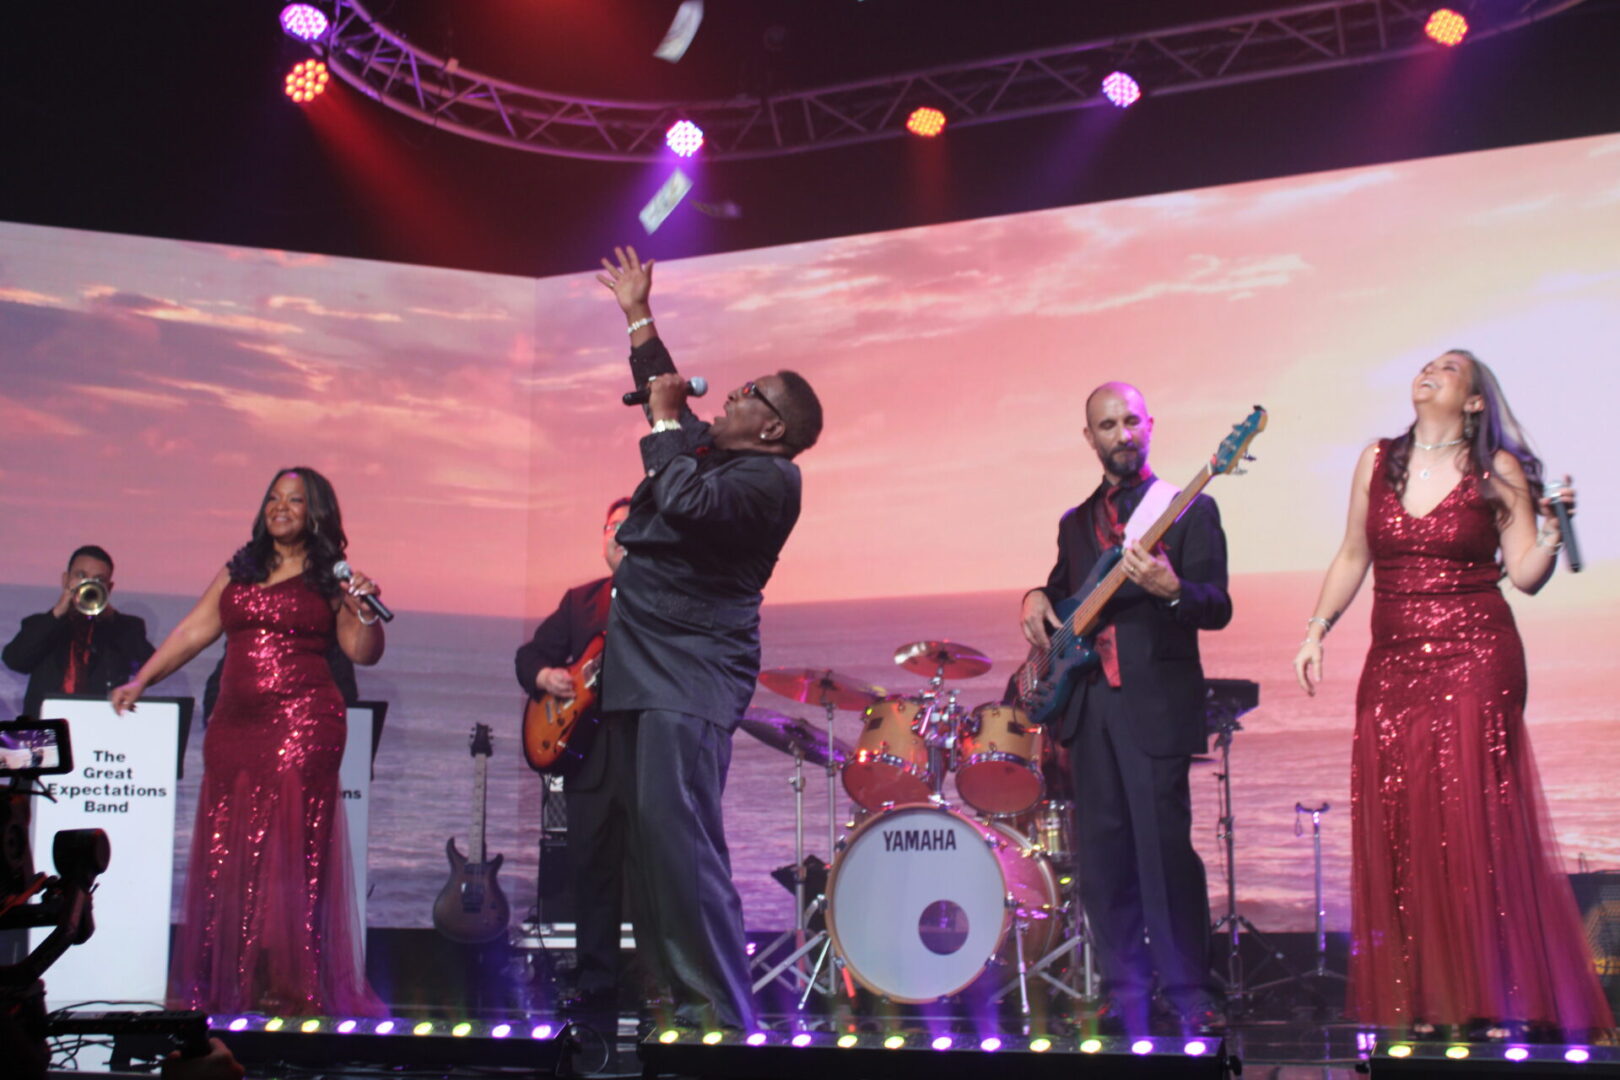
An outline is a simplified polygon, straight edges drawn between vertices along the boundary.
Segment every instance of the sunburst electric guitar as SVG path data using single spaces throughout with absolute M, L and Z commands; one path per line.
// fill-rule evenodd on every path
M 1051 633 L 1049 647 L 1034 646 L 1016 675 L 1018 697 L 1032 724 L 1045 724 L 1058 718 L 1080 675 L 1100 662 L 1094 647 L 1096 633 L 1104 622 L 1103 611 L 1127 579 L 1121 564 L 1123 548 L 1116 546 L 1104 551 L 1075 595 L 1057 603 L 1054 609 L 1062 624 Z M 1255 405 L 1253 412 L 1222 441 L 1216 452 L 1139 538 L 1142 547 L 1150 551 L 1215 475 L 1241 473 L 1250 443 L 1266 427 L 1266 410 Z
M 488 760 L 493 750 L 489 725 L 477 724 L 471 738 L 471 752 L 475 762 L 472 823 L 468 836 L 468 855 L 462 856 L 453 837 L 447 840 L 446 853 L 452 870 L 433 907 L 433 923 L 441 934 L 453 941 L 465 944 L 485 944 L 506 935 L 510 917 L 510 907 L 496 877 L 505 857 L 499 854 L 486 860 L 485 829 Z
M 593 734 L 592 728 L 597 721 L 595 709 L 598 701 L 601 659 L 605 643 L 605 633 L 596 635 L 568 671 L 573 685 L 571 695 L 565 698 L 547 693 L 526 700 L 522 725 L 524 755 L 530 767 L 541 773 L 565 773 L 583 758 Z

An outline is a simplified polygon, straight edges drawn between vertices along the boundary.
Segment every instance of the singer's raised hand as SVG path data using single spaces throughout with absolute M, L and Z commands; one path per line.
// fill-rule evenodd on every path
M 649 298 L 654 260 L 641 261 L 634 247 L 627 246 L 614 248 L 614 261 L 604 257 L 601 261 L 606 273 L 596 274 L 596 279 L 613 292 L 622 310 L 632 318 L 645 317 Z

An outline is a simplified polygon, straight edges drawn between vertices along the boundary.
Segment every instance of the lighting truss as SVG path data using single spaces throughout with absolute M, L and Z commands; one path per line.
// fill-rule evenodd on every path
M 550 156 L 643 163 L 661 157 L 665 130 L 679 118 L 694 122 L 705 132 L 705 157 L 710 160 L 761 158 L 903 137 L 905 117 L 919 104 L 944 107 L 953 129 L 1103 105 L 1100 78 L 1116 69 L 1130 72 L 1150 98 L 1370 63 L 1434 50 L 1422 31 L 1432 6 L 1403 0 L 1320 0 L 993 58 L 799 91 L 704 102 L 634 102 L 575 96 L 541 90 L 464 69 L 456 59 L 433 55 L 388 29 L 357 0 L 329 0 L 334 15 L 328 33 L 311 44 L 338 78 L 391 109 L 438 128 L 483 141 Z M 1465 14 L 1474 28 L 1465 46 L 1566 11 L 1584 0 L 1520 0 L 1507 12 L 1497 0 L 1467 0 L 1450 5 Z

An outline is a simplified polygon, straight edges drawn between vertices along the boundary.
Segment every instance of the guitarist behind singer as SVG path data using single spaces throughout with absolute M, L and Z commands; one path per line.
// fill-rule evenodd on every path
M 1102 664 L 1081 675 L 1058 723 L 1057 739 L 1068 746 L 1076 800 L 1078 872 L 1082 902 L 1090 924 L 1103 983 L 1097 1025 L 1103 1034 L 1146 1034 L 1156 978 L 1174 1018 L 1153 1025 L 1202 1034 L 1224 1022 L 1209 973 L 1209 901 L 1204 865 L 1191 844 L 1190 757 L 1207 749 L 1198 632 L 1226 627 L 1233 612 L 1227 589 L 1226 545 L 1215 502 L 1201 493 L 1165 535 L 1159 550 L 1150 553 L 1132 541 L 1122 557 L 1128 579 L 1106 609 L 1096 645 Z M 1019 621 L 1026 640 L 1044 648 L 1059 622 L 1052 604 L 1077 594 L 1102 552 L 1118 544 L 1137 506 L 1156 502 L 1148 459 L 1153 421 L 1137 388 L 1111 381 L 1095 389 L 1087 400 L 1085 437 L 1103 465 L 1104 481 L 1086 501 L 1064 514 L 1058 528 L 1058 557 L 1045 586 L 1026 593 Z
M 618 778 L 631 763 L 609 761 L 613 741 L 592 730 L 594 723 L 582 721 L 569 747 L 582 755 L 565 774 L 567 845 L 576 912 L 577 963 L 574 989 L 560 1004 L 563 1011 L 577 1015 L 607 1015 L 616 1012 L 624 865 L 628 835 L 628 807 Z M 567 590 L 558 608 L 539 625 L 531 641 L 518 648 L 515 659 L 517 681 L 533 698 L 545 693 L 571 697 L 572 687 L 568 668 L 607 627 L 612 594 L 612 575 L 625 553 L 615 537 L 629 511 L 630 499 L 620 497 L 609 506 L 603 530 L 603 554 L 611 575 Z

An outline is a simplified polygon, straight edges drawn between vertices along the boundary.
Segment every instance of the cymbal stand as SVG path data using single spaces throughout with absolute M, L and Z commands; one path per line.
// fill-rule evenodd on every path
M 782 934 L 757 952 L 753 965 L 756 970 L 763 967 L 790 937 L 798 942 L 797 947 L 759 976 L 752 986 L 756 993 L 766 985 L 791 973 L 790 990 L 803 990 L 797 1006 L 802 1011 L 812 991 L 819 990 L 829 995 L 836 994 L 837 980 L 835 970 L 841 962 L 837 955 L 832 956 L 834 970 L 828 970 L 826 986 L 818 983 L 831 951 L 831 938 L 825 929 L 806 936 L 811 917 L 826 910 L 827 899 L 824 893 L 807 903 L 804 892 L 806 879 L 804 843 L 804 782 L 802 753 L 795 752 L 795 771 L 792 783 L 795 793 L 795 897 L 798 915 L 795 929 Z M 827 782 L 829 861 L 837 852 L 837 787 L 838 767 L 834 729 L 837 709 L 829 700 L 824 705 L 827 715 L 826 777 Z M 799 962 L 817 949 L 821 950 L 809 976 L 802 971 Z
M 1255 992 L 1261 988 L 1246 986 L 1240 947 L 1240 930 L 1269 954 L 1266 962 L 1275 962 L 1289 973 L 1286 981 L 1301 977 L 1284 959 L 1282 952 L 1246 917 L 1237 911 L 1235 861 L 1235 816 L 1232 803 L 1231 748 L 1234 734 L 1243 729 L 1236 713 L 1210 715 L 1220 753 L 1220 769 L 1216 775 L 1220 796 L 1220 815 L 1218 821 L 1218 838 L 1223 844 L 1225 861 L 1226 911 L 1212 926 L 1212 935 L 1227 934 L 1227 956 L 1226 989 L 1229 1011 L 1234 1014 L 1241 1013 L 1251 1003 Z
M 928 703 L 919 723 L 919 734 L 928 750 L 932 785 L 934 797 L 942 799 L 945 776 L 956 767 L 957 728 L 960 717 L 957 702 L 958 688 L 945 689 L 944 666 L 942 662 L 930 680 L 928 688 L 921 695 Z

